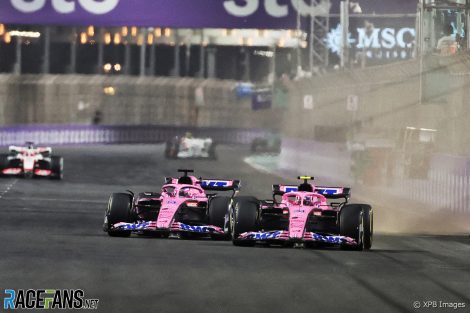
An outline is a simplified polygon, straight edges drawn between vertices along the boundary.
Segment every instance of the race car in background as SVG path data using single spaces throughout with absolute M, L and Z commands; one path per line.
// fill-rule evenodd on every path
M 179 238 L 196 237 L 210 237 L 214 239 L 228 239 L 227 234 L 224 230 L 228 222 L 227 213 L 233 199 L 238 192 L 240 184 L 239 180 L 199 179 L 193 176 L 187 176 L 194 171 L 183 169 L 177 171 L 185 174 L 178 178 L 167 177 L 160 192 L 146 192 L 135 194 L 129 191 L 125 193 L 113 193 L 109 200 L 104 219 L 103 229 L 111 236 L 128 237 L 133 232 L 146 235 L 152 234 L 162 237 L 170 236 Z M 231 192 L 231 196 L 221 196 L 215 192 Z M 214 193 L 205 193 L 209 191 Z
M 270 244 L 286 244 L 303 247 L 313 247 L 319 244 L 338 245 L 342 248 L 347 249 L 367 250 L 371 248 L 373 236 L 373 211 L 370 205 L 364 204 L 348 204 L 351 189 L 343 187 L 319 187 L 309 183 L 314 178 L 307 176 L 302 176 L 303 183 L 298 186 L 273 185 L 273 200 L 259 200 L 254 197 L 240 197 L 236 198 L 230 212 L 230 221 L 229 226 L 233 244 L 239 246 L 251 246 L 258 242 L 264 242 Z
M 266 153 L 279 154 L 281 151 L 281 138 L 280 134 L 270 134 L 266 137 L 264 138 L 258 137 L 260 138 L 255 138 L 251 143 L 251 152 L 254 153 Z
M 47 177 L 53 179 L 63 179 L 63 157 L 52 155 L 52 147 L 35 147 L 32 142 L 27 142 L 25 146 L 9 146 L 9 154 L 0 154 L 0 176 L 41 177 Z
M 216 159 L 216 155 L 215 150 L 216 145 L 211 138 L 194 138 L 191 133 L 186 133 L 184 136 L 180 137 L 177 136 L 170 140 L 166 142 L 165 155 L 166 158 L 171 158 L 175 159 L 179 158 L 183 159 L 190 158 L 197 158 Z

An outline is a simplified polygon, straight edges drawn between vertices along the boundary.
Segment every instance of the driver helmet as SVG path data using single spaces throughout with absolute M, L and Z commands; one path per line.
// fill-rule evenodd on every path
M 304 199 L 304 205 L 310 206 L 312 203 L 312 197 L 310 196 L 306 196 Z

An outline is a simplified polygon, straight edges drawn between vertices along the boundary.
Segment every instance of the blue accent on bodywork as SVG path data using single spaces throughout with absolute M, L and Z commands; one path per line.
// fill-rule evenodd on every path
M 313 237 L 314 240 L 317 241 L 325 242 L 333 244 L 339 244 L 343 243 L 344 239 L 344 237 L 340 236 L 327 236 L 318 234 L 314 234 Z
M 336 189 L 318 189 L 315 191 L 323 195 L 334 195 L 338 193 L 338 190 Z
M 214 232 L 214 229 L 212 227 L 206 226 L 194 226 L 181 223 L 180 222 L 180 226 L 181 230 L 186 231 L 204 233 L 209 233 Z
M 201 183 L 201 187 L 224 187 L 228 186 L 229 181 L 217 181 L 203 180 Z
M 247 237 L 247 239 L 257 240 L 261 240 L 274 239 L 278 238 L 282 233 L 281 231 L 277 231 L 275 232 L 267 232 L 265 233 L 261 232 L 249 234 Z
M 285 189 L 285 193 L 293 192 L 297 192 L 298 191 L 298 187 L 286 187 Z
M 128 224 L 116 227 L 118 228 L 116 229 L 123 230 L 142 230 L 147 228 L 150 224 L 149 222 L 140 222 L 142 223 L 132 224 Z

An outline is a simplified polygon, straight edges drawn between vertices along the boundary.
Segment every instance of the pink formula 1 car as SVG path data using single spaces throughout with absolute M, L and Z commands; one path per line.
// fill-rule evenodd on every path
M 259 242 L 278 244 L 289 244 L 302 247 L 315 246 L 319 244 L 338 245 L 346 249 L 367 250 L 371 248 L 373 235 L 373 212 L 371 206 L 366 204 L 348 204 L 351 189 L 338 187 L 319 187 L 309 183 L 312 177 L 303 176 L 298 178 L 305 181 L 298 186 L 273 185 L 273 200 L 259 200 L 253 197 L 235 197 L 230 213 L 229 229 L 234 245 L 243 246 L 249 246 Z M 341 199 L 341 202 L 333 202 Z
M 25 146 L 9 146 L 9 154 L 4 154 L 0 155 L 0 176 L 42 177 L 47 177 L 53 179 L 63 179 L 63 158 L 59 156 L 53 156 L 51 147 L 35 147 L 32 142 L 27 142 Z
M 200 179 L 188 175 L 193 170 L 177 170 L 185 174 L 179 178 L 166 178 L 160 193 L 152 192 L 146 192 L 135 195 L 131 192 L 125 193 L 115 193 L 111 195 L 105 215 L 103 229 L 111 236 L 129 236 L 133 231 L 139 234 L 156 235 L 162 237 L 197 237 L 206 236 L 216 239 L 228 239 L 228 234 L 223 230 L 228 228 L 228 211 L 234 196 L 238 193 L 240 182 L 236 180 Z M 220 192 L 227 191 L 232 192 L 231 196 L 220 196 L 215 193 L 205 193 L 208 191 Z

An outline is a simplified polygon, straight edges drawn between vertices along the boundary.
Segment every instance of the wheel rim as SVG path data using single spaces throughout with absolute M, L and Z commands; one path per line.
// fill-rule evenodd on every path
M 233 210 L 231 210 L 230 217 L 230 224 L 232 239 L 236 239 L 235 222 L 235 220 L 239 205 L 238 206 L 238 202 Z
M 227 210 L 227 215 L 228 220 L 224 220 L 224 232 L 231 235 L 231 215 L 232 201 L 233 201 L 232 199 L 229 203 Z
M 363 212 L 361 212 L 360 217 L 360 222 L 358 231 L 359 231 L 358 241 L 359 239 L 358 245 L 361 248 L 365 247 L 364 246 L 364 217 Z

